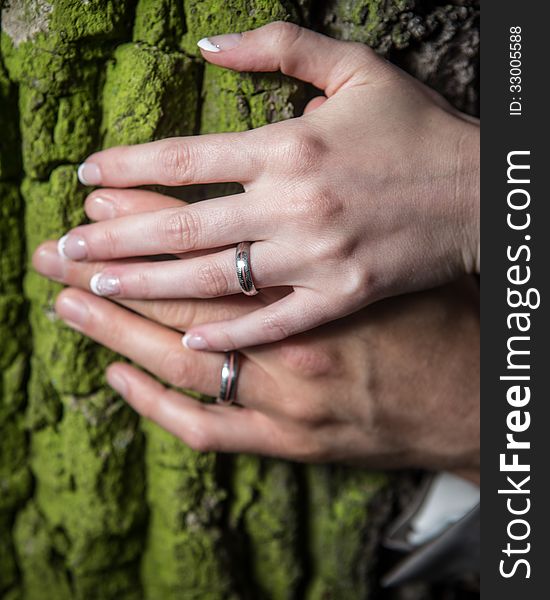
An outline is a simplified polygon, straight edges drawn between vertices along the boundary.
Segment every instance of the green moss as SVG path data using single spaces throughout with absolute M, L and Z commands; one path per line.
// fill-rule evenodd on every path
M 63 417 L 56 427 L 44 429 L 34 433 L 32 440 L 31 464 L 37 476 L 35 497 L 50 526 L 64 529 L 67 537 L 67 548 L 58 548 L 60 553 L 66 552 L 66 566 L 75 573 L 87 573 L 135 560 L 139 554 L 140 538 L 125 538 L 144 519 L 144 509 L 141 500 L 144 487 L 144 473 L 139 457 L 143 441 L 136 416 L 110 392 L 103 390 L 85 399 L 71 395 L 62 397 L 64 409 Z M 93 402 L 102 407 L 100 420 L 94 414 Z
M 7 515 L 0 511 L 0 595 L 4 600 L 6 590 L 16 585 L 17 581 L 17 569 L 11 531 L 12 527 L 11 515 Z
M 94 397 L 82 398 L 63 396 L 63 419 L 54 427 L 47 427 L 34 433 L 32 440 L 31 465 L 37 477 L 31 524 L 25 524 L 25 515 L 19 529 L 18 548 L 23 555 L 22 565 L 24 584 L 30 598 L 34 597 L 35 573 L 41 562 L 45 577 L 61 592 L 50 597 L 64 597 L 66 584 L 70 582 L 71 598 L 80 599 L 138 598 L 140 594 L 138 571 L 143 539 L 145 507 L 142 501 L 144 490 L 144 474 L 141 459 L 143 437 L 139 429 L 137 417 L 110 393 L 101 391 Z M 29 539 L 28 526 L 32 526 L 33 541 Z M 93 404 L 104 407 L 94 414 Z M 40 546 L 28 553 L 29 544 Z
M 250 107 L 247 96 L 243 89 L 248 79 L 243 75 L 206 64 L 203 83 L 203 100 L 201 122 L 201 133 L 237 131 L 243 131 L 251 127 Z
M 308 511 L 309 517 L 310 547 L 313 569 L 312 577 L 307 594 L 307 600 L 322 600 L 326 598 L 334 598 L 340 600 L 355 600 L 371 598 L 367 574 L 373 560 L 376 543 L 368 539 L 369 528 L 372 521 L 369 509 L 373 500 L 387 484 L 386 476 L 379 473 L 372 473 L 362 470 L 353 470 L 342 467 L 312 466 L 307 468 L 307 478 L 309 493 L 309 502 Z
M 295 597 L 303 573 L 302 556 L 298 549 L 299 528 L 297 507 L 299 498 L 295 470 L 293 465 L 282 461 L 266 460 L 253 456 L 238 456 L 235 462 L 233 482 L 233 492 L 234 498 L 230 516 L 233 528 L 244 529 L 249 556 L 251 572 L 247 572 L 247 578 L 251 579 L 256 588 L 257 597 L 276 600 L 283 600 Z
M 0 324 L 0 334 L 5 333 L 10 336 L 10 341 L 6 343 L 2 353 L 2 360 L 5 364 L 2 368 L 2 376 L 0 379 L 0 390 L 2 397 L 2 401 L 0 405 L 0 418 L 21 410 L 25 401 L 24 386 L 27 367 L 26 358 L 27 344 L 21 339 L 18 340 L 18 336 L 28 332 L 25 322 L 18 322 L 16 328 L 5 327 Z M 18 353 L 8 362 L 6 358 L 12 350 Z M 0 306 L 4 305 L 10 299 L 2 298 L 0 301 Z M 19 303 L 22 300 L 18 298 Z
M 352 41 L 363 42 L 384 52 L 388 50 L 391 43 L 391 31 L 400 31 L 402 36 L 406 36 L 406 26 L 401 25 L 400 16 L 412 10 L 416 4 L 416 0 L 338 0 L 334 5 L 335 20 L 327 24 L 327 33 L 338 38 Z
M 133 32 L 133 42 L 141 42 L 163 49 L 177 49 L 180 45 L 184 30 L 184 22 L 183 3 L 179 0 L 139 0 L 136 10 L 136 14 Z
M 125 36 L 131 26 L 131 0 L 90 0 L 85 3 L 72 0 L 25 0 L 9 4 L 2 12 L 2 34 L 1 47 L 9 73 L 12 79 L 45 94 L 59 96 L 79 89 L 85 69 L 82 63 L 99 58 L 107 53 L 111 42 Z M 34 14 L 33 18 L 28 17 L 29 12 Z
M 22 256 L 24 255 L 24 241 L 22 235 L 22 203 L 17 186 L 0 182 L 0 295 L 16 293 L 20 291 L 23 268 Z
M 294 103 L 298 90 L 297 84 L 278 74 L 243 74 L 230 71 L 211 65 L 206 65 L 203 84 L 203 99 L 201 125 L 201 133 L 207 133 L 223 131 L 241 131 L 289 118 L 294 116 Z
M 25 200 L 27 217 L 25 224 L 28 256 L 30 257 L 38 245 L 46 239 L 56 239 L 65 233 L 70 228 L 82 223 L 85 218 L 83 207 L 85 192 L 79 184 L 77 179 L 75 166 L 62 166 L 55 169 L 51 174 L 49 181 L 43 183 L 27 179 L 23 182 L 22 191 Z M 33 290 L 31 285 L 28 289 L 28 295 L 33 298 Z
M 112 62 L 109 66 L 103 96 L 104 111 L 102 129 L 105 147 L 121 144 L 136 144 L 171 135 L 185 135 L 194 131 L 198 98 L 197 78 L 198 74 L 198 65 L 180 53 L 166 53 L 143 44 L 127 44 L 117 48 Z
M 24 345 L 23 337 L 28 330 L 24 321 L 25 315 L 25 307 L 23 299 L 18 295 L 10 295 L 0 296 L 0 334 L 2 334 L 2 342 L 0 354 L 0 366 L 3 371 L 11 365 L 19 353 L 22 352 Z
M 24 85 L 20 85 L 20 105 L 23 161 L 27 176 L 36 179 L 46 179 L 53 168 L 64 163 L 79 163 L 85 156 L 93 151 L 97 143 L 97 130 L 99 118 L 94 79 L 90 77 L 87 82 L 83 82 L 82 89 L 60 98 L 45 94 Z
M 1 124 L 0 147 L 0 181 L 16 177 L 20 169 L 19 150 L 19 143 L 17 125 L 17 90 L 9 80 L 0 55 L 0 116 Z M 0 242 L 0 248 L 7 248 L 7 246 L 3 246 Z
M 225 565 L 220 528 L 221 504 L 225 495 L 215 479 L 216 456 L 212 454 L 202 454 L 192 451 L 175 438 L 151 423 L 146 423 L 147 443 L 148 502 L 151 514 L 143 571 L 146 598 L 153 600 L 160 598 L 171 600 L 182 598 L 193 600 L 216 600 L 228 597 L 231 591 L 231 578 Z
M 27 436 L 24 428 L 25 378 L 27 369 L 28 327 L 26 320 L 26 304 L 21 294 L 24 250 L 22 231 L 22 211 L 21 200 L 16 184 L 0 183 L 0 596 L 4 598 L 10 596 L 15 599 L 19 589 L 18 572 L 11 530 L 15 513 L 31 492 L 31 476 L 27 463 Z M 15 175 L 15 163 L 6 158 L 6 151 L 17 157 L 17 152 L 3 145 L 0 149 L 0 175 Z M 13 128 L 6 126 L 7 143 L 14 143 Z M 2 82 L 0 77 L 0 105 L 6 97 L 2 98 Z M 13 87 L 8 90 L 13 96 Z
M 28 385 L 28 404 L 26 414 L 26 425 L 29 430 L 39 429 L 47 425 L 53 425 L 58 422 L 62 415 L 62 405 L 59 396 L 54 387 L 49 380 L 48 373 L 44 364 L 41 360 L 33 356 L 31 359 L 30 368 L 31 376 Z
M 261 80 L 256 76 L 252 76 L 254 87 L 254 91 L 250 96 L 249 100 L 251 124 L 254 129 L 268 123 L 273 123 L 291 118 L 295 115 L 295 103 L 298 99 L 299 86 L 294 82 L 278 74 L 266 74 L 261 76 Z
M 133 14 L 132 7 L 135 0 L 89 0 L 85 2 L 76 2 L 72 0 L 51 0 L 53 7 L 49 27 L 49 37 L 55 37 L 66 43 L 88 41 L 92 40 L 96 41 L 108 39 L 115 39 L 127 35 L 131 27 Z
M 2 419 L 1 426 L 3 431 L 0 437 L 0 449 L 1 453 L 0 466 L 0 515 L 10 514 L 29 494 L 31 480 L 26 461 L 27 455 L 27 445 L 25 433 L 22 426 L 22 419 L 20 415 L 15 415 L 7 419 Z
M 60 557 L 52 551 L 51 542 L 51 535 L 46 522 L 35 503 L 31 501 L 20 511 L 17 517 L 14 532 L 14 536 L 17 548 L 18 564 L 24 576 L 24 586 L 23 597 L 27 600 L 44 600 L 44 591 L 47 590 L 49 597 L 58 600 L 74 600 L 67 571 L 65 571 Z

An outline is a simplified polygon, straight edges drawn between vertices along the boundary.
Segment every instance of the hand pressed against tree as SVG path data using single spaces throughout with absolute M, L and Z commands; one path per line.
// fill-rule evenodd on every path
M 320 87 L 327 96 L 312 100 L 304 116 L 246 132 L 168 139 L 138 146 L 113 148 L 91 155 L 80 169 L 80 177 L 89 184 L 111 187 L 94 192 L 87 201 L 88 214 L 93 218 L 130 196 L 138 203 L 145 192 L 116 189 L 147 184 L 179 185 L 231 181 L 243 183 L 245 193 L 184 206 L 159 203 L 148 212 L 128 215 L 71 230 L 58 244 L 65 257 L 83 261 L 110 261 L 89 276 L 95 293 L 127 299 L 212 298 L 241 292 L 235 269 L 235 246 L 242 241 L 252 241 L 250 255 L 253 280 L 265 299 L 273 296 L 264 291 L 285 286 L 290 292 L 269 302 L 246 304 L 255 308 L 233 317 L 191 325 L 185 339 L 189 348 L 212 350 L 240 348 L 278 340 L 352 313 L 379 299 L 441 284 L 479 269 L 478 219 L 479 128 L 474 120 L 453 110 L 440 96 L 359 44 L 339 42 L 286 23 L 275 23 L 241 35 L 221 36 L 201 43 L 206 59 L 215 64 L 241 71 L 280 71 Z M 119 259 L 167 253 L 180 254 L 184 260 L 149 263 Z

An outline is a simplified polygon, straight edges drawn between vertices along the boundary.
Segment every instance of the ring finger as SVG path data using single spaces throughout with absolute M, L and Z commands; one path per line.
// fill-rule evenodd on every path
M 90 278 L 89 287 L 96 295 L 135 299 L 206 298 L 213 298 L 236 294 L 242 291 L 236 271 L 235 260 L 235 249 L 229 248 L 218 253 L 190 258 L 184 257 L 180 260 L 170 260 L 151 262 L 108 264 Z M 258 289 L 288 285 L 289 270 L 288 262 L 283 260 L 279 252 L 274 252 L 272 244 L 265 242 L 258 242 L 252 245 L 251 256 L 254 265 L 253 275 L 254 283 Z
M 235 249 L 229 249 L 213 254 L 178 260 L 147 262 L 128 259 L 108 262 L 80 263 L 65 260 L 58 255 L 55 248 L 55 242 L 46 242 L 37 249 L 33 257 L 34 268 L 41 274 L 57 281 L 91 290 L 97 295 L 131 299 L 154 299 L 213 298 L 235 294 L 241 292 L 235 265 Z M 270 251 L 270 243 L 257 243 L 252 246 L 251 254 L 254 260 L 253 280 L 259 289 L 286 285 L 284 279 L 290 276 L 288 263 L 279 258 L 280 253 Z M 247 306 L 252 309 L 252 303 L 248 302 Z
M 87 292 L 69 287 L 61 293 L 56 302 L 56 312 L 67 324 L 103 345 L 141 365 L 154 374 L 169 383 L 178 387 L 191 389 L 210 396 L 218 396 L 221 371 L 225 355 L 218 353 L 199 353 L 188 350 L 181 344 L 181 336 L 176 332 L 152 322 L 104 299 L 98 298 Z M 239 379 L 237 401 L 248 406 L 254 405 L 254 392 L 260 385 L 265 391 L 261 396 L 266 397 L 268 383 L 265 373 L 260 367 L 250 360 L 242 360 Z

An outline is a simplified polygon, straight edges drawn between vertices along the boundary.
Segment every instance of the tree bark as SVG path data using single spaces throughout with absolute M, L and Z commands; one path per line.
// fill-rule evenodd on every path
M 29 258 L 40 241 L 56 238 L 84 220 L 83 203 L 87 190 L 78 184 L 75 167 L 93 150 L 117 144 L 133 144 L 173 135 L 246 130 L 298 114 L 312 90 L 278 75 L 236 74 L 203 63 L 195 42 L 205 35 L 246 30 L 279 19 L 291 20 L 339 38 L 364 41 L 446 95 L 459 109 L 478 113 L 478 1 L 352 0 L 9 0 L 2 3 L 0 71 L 0 551 L 0 597 L 10 600 L 121 599 L 263 599 L 352 600 L 381 598 L 377 582 L 381 567 L 377 542 L 401 498 L 400 477 L 332 466 L 305 466 L 254 457 L 195 453 L 154 425 L 142 422 L 105 384 L 103 371 L 114 355 L 59 323 L 52 304 L 61 287 L 38 276 L 29 265 Z M 231 188 L 218 187 L 190 191 L 196 197 L 213 196 Z

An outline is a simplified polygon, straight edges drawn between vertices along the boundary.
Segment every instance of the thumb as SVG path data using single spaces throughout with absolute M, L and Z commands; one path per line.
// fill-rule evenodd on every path
M 274 22 L 254 30 L 241 33 L 226 34 L 201 39 L 198 43 L 204 57 L 211 63 L 238 71 L 260 71 L 265 72 L 280 71 L 285 74 L 310 83 L 322 90 L 329 97 L 345 86 L 353 83 L 373 81 L 388 63 L 379 57 L 368 46 L 357 43 L 339 41 L 287 22 Z

